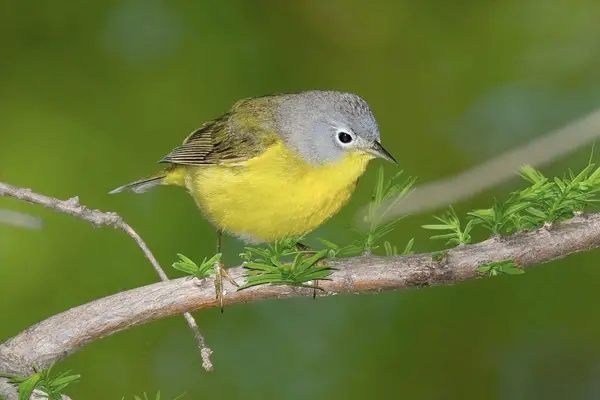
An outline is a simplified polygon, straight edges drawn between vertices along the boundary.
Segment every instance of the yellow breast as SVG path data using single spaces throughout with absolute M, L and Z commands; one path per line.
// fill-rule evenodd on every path
M 236 166 L 229 165 L 188 167 L 184 183 L 206 216 L 218 227 L 250 242 L 269 242 L 286 237 L 293 237 L 312 231 L 337 212 L 349 199 L 356 186 L 357 180 L 364 172 L 371 156 L 357 152 L 349 152 L 339 161 L 334 164 L 315 167 L 301 160 L 280 142 L 267 149 L 262 155 Z

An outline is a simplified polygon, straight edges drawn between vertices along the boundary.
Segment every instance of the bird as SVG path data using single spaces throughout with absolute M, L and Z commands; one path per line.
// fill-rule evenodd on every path
M 309 90 L 301 92 L 277 93 L 240 99 L 225 113 L 205 123 L 188 135 L 182 143 L 157 162 L 165 166 L 157 173 L 119 187 L 108 193 L 113 194 L 129 190 L 136 193 L 143 193 L 158 185 L 178 186 L 187 189 L 206 219 L 215 226 L 217 235 L 217 252 L 220 253 L 223 232 L 236 237 L 248 244 L 257 244 L 309 234 L 338 212 L 347 203 L 371 160 L 381 158 L 397 165 L 395 158 L 382 146 L 378 123 L 368 103 L 357 94 L 333 90 Z M 223 276 L 237 286 L 222 267 L 216 269 L 217 296 L 223 306 L 223 299 L 221 289 Z

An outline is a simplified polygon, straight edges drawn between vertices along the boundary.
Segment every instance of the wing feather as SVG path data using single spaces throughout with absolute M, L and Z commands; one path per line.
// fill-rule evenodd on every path
M 242 162 L 254 157 L 261 153 L 269 143 L 262 136 L 259 128 L 251 126 L 243 128 L 235 128 L 236 124 L 231 121 L 232 115 L 228 112 L 219 118 L 206 123 L 191 133 L 184 141 L 182 145 L 174 149 L 158 162 L 194 166 Z

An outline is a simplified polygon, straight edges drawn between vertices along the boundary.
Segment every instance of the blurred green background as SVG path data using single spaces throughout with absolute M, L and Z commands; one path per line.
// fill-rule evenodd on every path
M 369 102 L 380 124 L 383 142 L 407 172 L 424 183 L 452 175 L 580 116 L 600 106 L 599 2 L 588 0 L 542 2 L 535 0 L 476 1 L 386 0 L 377 1 L 179 1 L 137 0 L 81 2 L 4 0 L 0 6 L 0 181 L 35 189 L 41 193 L 62 198 L 78 195 L 84 204 L 107 211 L 117 211 L 141 234 L 165 268 L 170 265 L 179 251 L 198 261 L 214 252 L 214 233 L 183 189 L 160 188 L 145 195 L 108 196 L 108 190 L 153 171 L 157 161 L 201 123 L 222 113 L 238 98 L 274 92 L 327 88 L 357 92 Z M 68 390 L 74 399 L 118 399 L 160 389 L 167 398 L 187 391 L 189 399 L 362 399 L 367 397 L 417 399 L 600 399 L 600 332 L 597 251 L 534 268 L 522 276 L 473 281 L 458 285 L 360 296 L 348 295 L 319 299 L 301 298 L 231 306 L 221 315 L 217 309 L 194 313 L 214 353 L 215 373 L 205 373 L 192 334 L 180 316 L 121 332 L 83 348 L 56 368 L 82 373 L 82 380 Z M 37 321 L 84 302 L 157 281 L 154 272 L 132 240 L 118 230 L 93 228 L 83 221 L 3 197 L 0 207 L 40 216 L 45 226 L 37 232 L 0 224 L 0 339 L 8 338 Z M 368 202 L 379 161 L 373 162 L 349 206 L 312 235 L 350 242 L 354 238 L 348 228 L 357 209 Z M 413 236 L 418 253 L 442 248 L 419 225 L 433 221 L 428 214 L 406 218 L 389 238 L 401 248 Z M 455 206 L 459 213 L 487 205 L 522 184 L 518 179 Z M 558 161 L 543 171 L 552 175 L 586 164 L 589 147 Z M 235 264 L 242 245 L 233 238 L 225 238 L 225 262 Z M 181 276 L 169 267 L 170 276 Z

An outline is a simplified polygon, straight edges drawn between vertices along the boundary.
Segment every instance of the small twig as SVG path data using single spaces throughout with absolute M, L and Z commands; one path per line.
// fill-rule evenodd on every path
M 11 197 L 31 203 L 41 205 L 52 210 L 74 216 L 92 223 L 96 227 L 111 227 L 123 230 L 135 241 L 151 264 L 162 281 L 169 281 L 168 277 L 152 253 L 139 234 L 116 213 L 112 212 L 104 212 L 92 209 L 80 204 L 79 200 L 77 196 L 71 198 L 67 200 L 61 200 L 36 193 L 28 189 L 16 187 L 5 183 L 0 183 L 0 196 L 6 196 Z M 185 312 L 184 316 L 189 326 L 193 331 L 200 350 L 204 369 L 210 372 L 213 368 L 210 358 L 212 350 L 206 346 L 204 338 L 199 329 L 197 324 L 191 314 Z
M 194 332 L 197 343 L 201 353 L 202 363 L 203 368 L 207 371 L 213 371 L 213 366 L 210 358 L 213 351 L 209 347 L 205 345 L 205 340 L 199 329 L 199 328 L 196 322 L 189 312 L 185 312 L 184 316 L 190 327 Z

